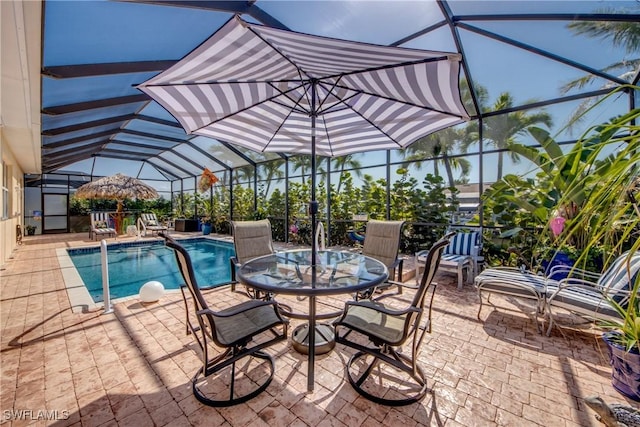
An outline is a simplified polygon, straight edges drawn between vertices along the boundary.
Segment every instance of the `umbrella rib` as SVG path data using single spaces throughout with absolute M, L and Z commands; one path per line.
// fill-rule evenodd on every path
M 344 75 L 340 75 L 333 83 L 329 89 L 325 88 L 326 91 L 327 89 L 327 95 L 320 103 L 317 107 L 316 112 L 317 115 L 321 110 L 323 112 L 322 107 L 327 100 L 329 96 L 338 85 L 343 76 Z M 324 88 L 325 85 L 319 80 L 318 83 L 320 85 Z M 336 97 L 339 99 L 341 98 Z
M 299 85 L 286 91 L 282 91 L 274 86 L 274 88 L 280 93 L 264 100 L 259 103 L 250 105 L 219 118 L 216 120 L 207 123 L 200 127 L 196 128 L 189 133 L 194 133 L 202 129 L 224 120 L 225 120 L 238 114 L 251 109 L 255 107 L 255 105 L 261 104 L 272 101 L 277 98 L 284 95 L 285 96 L 290 92 L 292 92 L 304 86 L 304 84 Z
M 303 97 L 300 97 L 296 102 L 294 106 L 293 107 L 282 121 L 278 127 L 273 133 L 271 137 L 267 143 L 265 145 L 262 151 L 266 151 L 266 150 L 280 130 L 284 125 L 289 117 L 290 117 L 296 106 L 298 106 L 300 101 Z M 305 90 L 305 94 L 309 91 L 308 86 Z
M 374 97 L 391 101 L 395 103 L 399 103 L 410 106 L 427 110 L 450 116 L 457 117 L 463 119 L 468 119 L 468 117 L 464 115 L 458 114 L 448 111 L 446 111 L 427 106 L 425 106 L 402 100 L 362 90 L 358 90 L 344 86 L 337 86 L 339 88 L 355 92 L 354 96 L 358 94 L 363 94 Z
M 298 76 L 304 75 L 308 77 L 306 79 L 302 79 L 303 81 L 310 80 L 310 76 L 303 72 L 303 70 L 287 56 L 282 52 L 275 46 L 270 42 L 265 39 L 262 35 L 255 31 L 252 25 L 244 25 L 241 21 L 241 25 L 245 26 L 248 30 L 261 40 L 275 52 L 281 57 L 285 60 L 298 71 Z
M 332 75 L 323 76 L 319 79 L 325 80 L 334 78 L 338 78 L 344 76 L 348 76 L 379 71 L 388 69 L 405 67 L 407 66 L 416 65 L 424 63 L 437 62 L 454 58 L 458 58 L 461 56 L 458 54 L 452 53 L 450 54 L 432 58 L 426 58 L 418 60 L 398 63 L 388 64 L 383 65 L 364 69 L 360 69 L 348 72 L 343 72 Z

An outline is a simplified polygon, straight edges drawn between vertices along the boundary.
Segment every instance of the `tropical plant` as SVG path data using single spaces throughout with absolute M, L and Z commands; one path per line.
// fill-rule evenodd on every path
M 440 162 L 444 167 L 449 186 L 454 187 L 457 182 L 453 174 L 453 169 L 460 170 L 461 179 L 464 179 L 469 173 L 471 166 L 470 162 L 466 159 L 462 157 L 450 157 L 456 148 L 466 136 L 465 130 L 460 128 L 448 128 L 419 139 L 415 142 L 405 149 L 404 157 L 405 163 L 403 164 L 406 168 L 411 162 L 419 170 L 422 166 L 425 159 L 435 159 L 433 163 L 435 176 L 440 176 L 439 167 Z
M 332 161 L 332 169 L 338 169 L 339 171 L 338 184 L 336 190 L 339 194 L 347 173 L 346 168 L 352 169 L 352 170 L 355 175 L 362 178 L 361 164 L 358 160 L 353 158 L 353 155 L 348 155 L 335 158 Z
M 280 182 L 284 178 L 285 174 L 282 168 L 285 160 L 273 160 L 267 162 L 261 163 L 258 168 L 260 175 L 260 179 L 266 183 L 264 189 L 259 193 L 265 197 L 268 197 L 270 193 L 270 189 L 272 182 Z
M 517 153 L 512 151 L 504 151 L 517 142 L 518 142 L 518 137 L 526 134 L 528 128 L 535 125 L 542 124 L 550 128 L 552 125 L 552 120 L 551 115 L 542 110 L 529 112 L 523 111 L 516 111 L 488 118 L 483 121 L 483 130 L 482 134 L 483 140 L 487 142 L 498 150 L 497 177 L 497 181 L 503 178 L 504 160 L 505 153 L 510 156 L 511 160 L 515 163 L 519 162 L 519 157 Z M 499 95 L 493 106 L 488 109 L 491 111 L 501 111 L 511 109 L 514 105 L 513 97 L 506 92 Z M 468 136 L 464 140 L 465 145 L 469 145 L 479 140 L 480 135 L 477 123 L 474 122 L 467 127 Z
M 640 22 L 608 21 L 573 21 L 566 26 L 577 35 L 583 35 L 593 38 L 599 38 L 605 40 L 611 40 L 613 47 L 623 47 L 627 54 L 640 54 Z M 640 57 L 624 58 L 599 70 L 610 74 L 615 73 L 618 79 L 631 83 L 640 69 Z M 600 77 L 593 74 L 587 74 L 571 81 L 561 87 L 561 91 L 565 94 L 574 89 L 581 89 L 596 81 L 601 81 Z M 570 118 L 568 127 L 570 128 L 584 117 L 584 112 L 601 99 L 601 97 L 592 97 L 580 103 Z M 602 9 L 598 13 L 627 13 L 624 11 L 609 9 Z M 613 87 L 616 83 L 608 81 L 603 88 Z
M 565 219 L 564 226 L 553 242 L 556 248 L 575 247 L 576 265 L 584 268 L 594 252 L 603 254 L 601 270 L 605 269 L 621 254 L 628 250 L 630 254 L 640 250 L 640 206 L 632 201 L 640 189 L 640 109 L 635 109 L 608 122 L 594 126 L 587 130 L 568 152 L 564 152 L 547 132 L 536 128 L 529 128 L 532 135 L 540 142 L 541 150 L 514 144 L 509 147 L 519 154 L 527 157 L 541 168 L 535 182 L 510 175 L 495 185 L 486 197 L 490 198 L 500 193 L 509 193 L 504 197 L 524 212 L 529 214 L 528 218 L 546 229 L 552 217 L 560 215 Z M 626 348 L 638 348 L 640 333 L 640 306 L 637 295 L 640 290 L 640 278 L 636 277 L 631 292 L 631 299 L 628 304 L 623 305 L 610 298 L 610 303 L 620 315 L 620 321 L 602 323 L 606 328 L 615 330 L 617 339 Z M 639 91 L 639 87 L 629 86 L 618 89 L 623 90 Z
M 571 182 L 560 201 L 560 205 L 570 203 L 575 194 L 584 194 L 584 201 L 572 221 L 568 221 L 561 237 L 564 242 L 583 232 L 585 225 L 590 231 L 579 259 L 584 258 L 590 249 L 602 245 L 609 249 L 604 260 L 604 267 L 608 266 L 615 257 L 628 250 L 630 255 L 640 250 L 640 208 L 638 201 L 640 194 L 640 131 L 640 109 L 635 109 L 604 124 L 593 127 L 581 138 L 581 143 L 590 145 L 595 148 L 578 168 L 587 177 L 583 183 Z M 608 300 L 621 317 L 619 322 L 603 322 L 602 327 L 616 331 L 615 340 L 627 349 L 640 349 L 640 302 L 637 297 L 640 290 L 640 275 L 636 275 L 631 292 L 631 297 L 627 304 L 623 305 L 613 299 Z M 636 92 L 640 88 L 632 87 Z M 585 194 L 584 188 L 589 189 Z

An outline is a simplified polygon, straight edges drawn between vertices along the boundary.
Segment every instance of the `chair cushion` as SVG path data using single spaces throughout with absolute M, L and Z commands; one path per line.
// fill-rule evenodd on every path
M 479 234 L 478 232 L 465 232 L 463 233 L 458 233 L 451 239 L 449 244 L 444 250 L 443 254 L 470 255 L 472 255 L 475 246 L 476 248 Z
M 281 322 L 276 314 L 273 305 L 262 305 L 262 301 L 250 300 L 237 305 L 226 310 L 222 310 L 219 314 L 226 314 L 229 310 L 238 312 L 239 313 L 226 317 L 214 316 L 214 321 L 217 337 L 221 344 L 228 346 L 245 340 Z
M 598 280 L 598 285 L 605 289 L 608 295 L 617 302 L 619 302 L 626 298 L 625 293 L 618 293 L 618 291 L 630 291 L 633 285 L 638 278 L 640 267 L 640 253 L 636 252 L 629 260 L 629 253 L 625 253 L 616 259 L 616 260 L 602 275 Z
M 96 221 L 94 224 L 95 228 L 100 229 L 108 228 L 107 225 L 106 221 Z
M 148 226 L 156 226 L 158 225 L 156 221 L 154 220 L 148 220 L 146 224 Z
M 554 296 L 548 300 L 548 305 L 562 307 L 568 310 L 591 316 L 595 318 L 601 317 L 604 318 L 620 318 L 617 313 L 599 291 L 582 288 L 566 288 L 554 295 L 558 288 L 557 284 L 549 283 L 547 286 L 547 295 Z
M 367 300 L 363 300 L 355 304 L 347 306 L 347 312 L 340 324 L 345 325 L 363 333 L 371 338 L 381 340 L 387 343 L 396 344 L 402 341 L 403 337 L 404 327 L 407 315 L 393 316 L 381 312 L 375 308 L 385 306 L 380 303 Z
M 530 272 L 511 269 L 490 268 L 481 272 L 475 279 L 476 286 L 479 290 L 483 290 L 530 297 L 535 293 L 539 298 L 544 296 L 547 291 L 547 286 L 550 281 L 543 276 L 536 275 Z

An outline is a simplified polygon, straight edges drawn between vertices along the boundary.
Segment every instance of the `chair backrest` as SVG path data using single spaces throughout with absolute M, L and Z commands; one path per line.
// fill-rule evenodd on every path
M 390 221 L 370 220 L 367 224 L 365 237 L 362 252 L 362 254 L 376 259 L 384 264 L 389 268 L 396 260 L 398 256 L 402 232 L 405 221 Z
M 166 246 L 174 250 L 178 267 L 183 278 L 184 282 L 190 293 L 196 306 L 196 311 L 208 308 L 208 305 L 199 288 L 189 253 L 188 253 L 184 247 L 171 238 L 165 235 L 165 240 Z
M 179 270 L 188 289 L 191 296 L 201 332 L 214 341 L 218 346 L 225 347 L 226 345 L 220 341 L 216 327 L 214 316 L 210 313 L 205 313 L 204 316 L 197 313 L 204 309 L 209 309 L 207 302 L 202 294 L 198 285 L 190 256 L 186 249 L 167 235 L 163 235 L 166 246 L 174 250 Z M 198 339 L 205 353 L 205 358 L 207 358 L 207 350 L 203 342 Z M 185 298 L 186 310 L 190 309 Z M 187 315 L 187 323 L 189 318 Z
M 92 229 L 110 228 L 109 223 L 110 218 L 108 212 L 93 212 L 90 214 L 91 222 Z
M 155 214 L 156 213 L 143 213 L 142 212 L 141 217 L 145 225 L 155 226 L 160 225 Z
M 477 255 L 477 251 L 481 244 L 481 232 L 470 230 L 466 231 L 453 229 L 450 231 L 454 234 L 450 241 L 449 245 L 444 250 L 444 254 L 467 255 Z
M 424 271 L 417 291 L 412 302 L 412 306 L 423 308 L 424 306 L 424 302 L 427 291 L 433 280 L 438 269 L 444 249 L 450 244 L 450 238 L 456 233 L 449 233 L 443 237 L 432 245 L 427 254 L 426 258 Z
M 255 221 L 232 221 L 232 227 L 236 258 L 239 263 L 243 264 L 247 261 L 258 257 L 274 253 L 272 241 L 272 234 L 270 221 L 267 219 Z
M 634 285 L 640 273 L 640 252 L 635 251 L 632 255 L 630 252 L 626 252 L 619 256 L 603 274 L 598 279 L 597 284 L 603 288 L 607 294 L 615 300 L 619 302 L 627 298 L 627 294 L 614 295 L 619 291 L 630 291 Z

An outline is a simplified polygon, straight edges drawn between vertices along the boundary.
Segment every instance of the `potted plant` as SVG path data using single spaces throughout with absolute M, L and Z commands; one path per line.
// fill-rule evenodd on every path
M 585 266 L 594 251 L 604 249 L 605 253 L 602 257 L 605 269 L 618 255 L 628 251 L 629 258 L 640 250 L 640 173 L 637 166 L 640 162 L 640 108 L 590 129 L 575 145 L 584 148 L 580 155 L 572 158 L 569 165 L 581 178 L 568 182 L 557 206 L 564 206 L 579 197 L 579 206 L 566 221 L 564 229 L 559 236 L 560 244 L 583 238 L 580 253 L 576 260 L 576 265 Z M 629 398 L 640 401 L 640 301 L 638 297 L 640 290 L 640 274 L 631 272 L 630 299 L 622 304 L 612 298 L 607 300 L 619 315 L 619 320 L 598 322 L 605 330 L 602 337 L 607 346 L 609 358 L 612 365 L 612 387 Z M 637 86 L 630 86 L 635 91 L 640 90 Z
M 31 236 L 35 235 L 35 232 L 37 228 L 37 226 L 31 225 L 26 225 L 25 227 L 26 235 Z
M 206 216 L 201 218 L 202 227 L 202 231 L 203 235 L 208 235 L 211 233 L 212 229 L 212 223 L 211 218 L 210 216 Z

